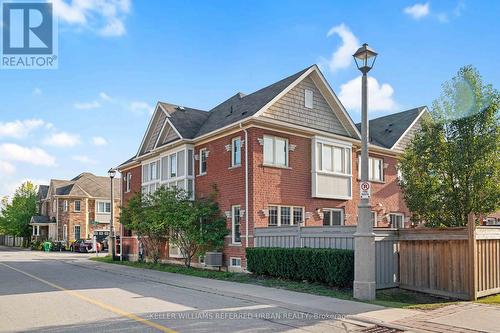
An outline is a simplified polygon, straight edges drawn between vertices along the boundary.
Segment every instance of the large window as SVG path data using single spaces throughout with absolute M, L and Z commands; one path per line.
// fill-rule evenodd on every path
M 270 205 L 268 208 L 268 226 L 285 226 L 298 224 L 303 222 L 304 211 L 303 207 L 292 206 Z
M 323 209 L 323 225 L 328 226 L 337 226 L 344 225 L 344 210 L 341 208 L 330 208 L 326 209 Z
M 390 227 L 393 228 L 404 228 L 404 215 L 399 213 L 391 213 L 389 214 L 390 220 Z
M 286 167 L 288 166 L 288 140 L 284 138 L 264 135 L 264 164 L 267 165 Z
M 235 244 L 240 244 L 241 242 L 241 234 L 240 230 L 241 224 L 241 207 L 239 206 L 232 206 L 232 243 Z
M 97 201 L 96 206 L 97 213 L 102 213 L 104 214 L 111 213 L 111 204 L 110 202 L 102 201 Z
M 206 174 L 207 170 L 207 157 L 208 157 L 207 153 L 208 153 L 206 148 L 204 148 L 200 150 L 199 161 L 200 159 L 199 171 L 200 175 L 202 175 Z
M 339 174 L 350 175 L 351 173 L 351 149 L 347 147 L 338 146 L 322 143 L 318 143 L 318 163 L 317 163 L 319 171 L 331 173 L 335 173 Z
M 239 136 L 238 138 L 234 138 L 232 141 L 231 149 L 232 151 L 231 166 L 237 166 L 241 165 L 241 139 Z

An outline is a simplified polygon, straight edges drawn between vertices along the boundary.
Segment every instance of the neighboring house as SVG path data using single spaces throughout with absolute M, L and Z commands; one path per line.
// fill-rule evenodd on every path
M 292 225 L 314 226 L 331 225 L 356 225 L 359 199 L 359 185 L 358 162 L 361 144 L 359 131 L 318 68 L 314 65 L 249 95 L 238 93 L 209 111 L 205 111 L 158 102 L 136 155 L 118 167 L 122 175 L 123 202 L 126 203 L 134 192 L 150 193 L 160 186 L 177 186 L 193 193 L 193 197 L 206 197 L 212 191 L 213 185 L 217 185 L 219 206 L 227 217 L 227 226 L 231 233 L 225 239 L 224 258 L 226 266 L 245 267 L 245 247 L 253 245 L 254 228 L 275 228 Z M 420 107 L 370 121 L 370 177 L 372 185 L 371 201 L 375 226 L 409 227 L 409 214 L 398 184 L 398 157 L 417 129 L 427 107 Z M 129 253 L 133 259 L 137 252 L 136 239 L 128 232 L 129 239 L 124 244 L 124 253 Z M 177 247 L 167 245 L 167 259 L 182 257 Z
M 39 215 L 32 217 L 30 224 L 33 228 L 33 238 L 68 241 L 96 237 L 101 240 L 109 235 L 111 212 L 111 185 L 110 178 L 97 176 L 90 173 L 83 173 L 70 180 L 62 180 L 52 179 L 49 185 L 43 185 L 39 186 L 37 207 Z M 120 187 L 119 179 L 114 179 L 114 194 L 115 230 L 119 231 Z

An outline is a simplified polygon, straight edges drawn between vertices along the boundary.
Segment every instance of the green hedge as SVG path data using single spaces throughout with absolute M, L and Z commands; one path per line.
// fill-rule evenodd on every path
M 284 278 L 292 280 L 306 280 L 312 282 L 319 282 L 326 283 L 332 286 L 341 287 L 346 287 L 351 286 L 354 278 L 354 251 L 350 250 L 334 249 L 294 248 L 246 248 L 247 270 L 255 274 Z

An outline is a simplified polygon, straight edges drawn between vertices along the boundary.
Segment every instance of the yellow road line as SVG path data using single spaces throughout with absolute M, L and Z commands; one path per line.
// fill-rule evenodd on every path
M 177 333 L 177 332 L 167 327 L 150 321 L 133 314 L 110 305 L 91 298 L 84 295 L 75 291 L 69 290 L 31 274 L 18 269 L 4 263 L 0 263 L 0 264 L 11 269 L 34 279 L 52 287 L 62 291 L 74 297 L 78 298 L 87 302 L 98 306 L 104 309 L 112 312 L 121 316 L 131 319 L 140 323 L 154 328 L 162 332 L 169 333 Z

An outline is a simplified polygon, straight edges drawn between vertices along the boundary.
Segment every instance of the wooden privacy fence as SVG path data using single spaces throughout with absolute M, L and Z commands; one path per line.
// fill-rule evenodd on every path
M 9 235 L 0 235 L 0 245 L 13 247 L 14 246 L 18 247 L 22 247 L 24 243 L 24 238 L 22 237 L 13 236 Z
M 356 229 L 356 226 L 330 226 L 312 227 L 290 226 L 289 227 L 269 228 L 256 228 L 254 231 L 254 241 L 255 247 L 286 247 L 290 248 L 295 247 L 322 248 L 354 249 L 354 239 L 353 235 Z M 397 229 L 375 229 L 376 267 L 376 284 L 378 289 L 394 287 L 398 286 L 398 264 L 397 241 Z

